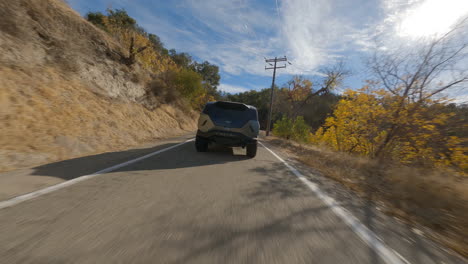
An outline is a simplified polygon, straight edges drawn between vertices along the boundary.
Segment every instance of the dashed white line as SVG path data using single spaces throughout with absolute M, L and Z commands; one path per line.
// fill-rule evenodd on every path
M 385 262 L 391 264 L 411 264 L 406 259 L 385 244 L 375 233 L 370 230 L 353 215 L 347 210 L 340 206 L 333 198 L 329 196 L 318 187 L 318 185 L 310 181 L 295 168 L 289 164 L 283 159 L 270 149 L 260 142 L 259 142 L 263 147 L 279 160 L 310 189 L 337 215 L 371 248 L 376 251 Z
M 77 178 L 57 184 L 52 186 L 29 193 L 22 195 L 0 202 L 0 209 L 13 206 L 20 203 L 40 196 L 66 187 L 74 184 L 103 174 L 109 172 L 116 170 L 123 167 L 151 157 L 161 153 L 175 148 L 193 140 L 192 138 L 181 143 L 159 150 L 137 158 L 130 160 L 96 172 L 88 175 L 81 176 Z

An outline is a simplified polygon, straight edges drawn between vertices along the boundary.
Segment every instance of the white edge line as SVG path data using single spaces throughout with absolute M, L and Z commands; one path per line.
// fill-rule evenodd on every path
M 103 169 L 91 174 L 82 176 L 54 185 L 29 193 L 23 195 L 17 196 L 8 200 L 2 201 L 0 203 L 0 210 L 4 208 L 10 207 L 20 203 L 40 196 L 66 187 L 85 180 L 96 177 L 100 175 L 105 173 L 110 172 L 123 167 L 137 162 L 148 158 L 153 156 L 180 146 L 194 140 L 190 139 L 185 141 L 169 147 L 148 154 L 113 166 L 105 169 Z
M 375 250 L 386 263 L 393 264 L 409 264 L 410 262 L 404 258 L 394 250 L 389 247 L 385 244 L 382 241 L 375 233 L 370 230 L 363 224 L 350 212 L 339 205 L 333 198 L 329 196 L 318 187 L 318 185 L 310 181 L 295 168 L 287 163 L 287 162 L 270 149 L 260 142 L 259 143 L 279 160 L 310 189 L 337 215 L 371 248 Z

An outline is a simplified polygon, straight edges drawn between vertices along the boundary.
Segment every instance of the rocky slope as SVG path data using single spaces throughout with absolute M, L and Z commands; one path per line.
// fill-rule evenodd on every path
M 61 0 L 6 0 L 0 2 L 0 76 L 0 171 L 30 166 L 53 161 L 119 149 L 138 144 L 143 141 L 186 133 L 195 129 L 196 115 L 189 109 L 182 110 L 177 106 L 160 103 L 154 98 L 148 101 L 146 88 L 151 79 L 150 74 L 136 65 L 129 67 L 121 63 L 121 58 L 126 55 L 124 49 L 104 32 L 98 29 L 86 21 Z

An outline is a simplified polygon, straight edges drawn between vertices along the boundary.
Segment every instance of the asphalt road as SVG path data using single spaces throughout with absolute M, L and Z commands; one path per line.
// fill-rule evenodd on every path
M 38 197 L 0 210 L 0 263 L 385 263 L 380 254 L 363 241 L 330 207 L 319 198 L 282 163 L 263 147 L 259 148 L 257 157 L 253 159 L 245 158 L 243 150 L 218 149 L 205 153 L 196 153 L 193 144 L 189 142 L 178 147 L 121 168 Z M 65 178 L 78 175 L 84 164 L 91 164 L 100 157 L 63 162 L 37 168 L 37 174 Z M 417 253 L 427 257 L 402 256 L 412 263 L 463 263 L 462 259 L 447 257 L 448 253 L 435 248 L 423 248 Z M 168 146 L 160 146 L 153 151 Z M 392 250 L 392 245 L 385 245 Z

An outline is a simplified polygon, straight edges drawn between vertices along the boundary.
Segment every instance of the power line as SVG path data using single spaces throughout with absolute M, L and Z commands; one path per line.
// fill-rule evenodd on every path
M 270 105 L 269 109 L 267 125 L 266 132 L 266 136 L 268 136 L 270 131 L 271 125 L 271 120 L 273 104 L 274 89 L 276 73 L 276 69 L 285 68 L 286 68 L 286 63 L 282 66 L 277 66 L 277 62 L 287 62 L 287 59 L 285 55 L 284 57 L 280 58 L 275 57 L 274 59 L 266 59 L 265 57 L 265 62 L 269 64 L 274 63 L 272 66 L 274 67 L 266 67 L 265 65 L 265 70 L 273 69 L 273 75 L 271 89 Z
M 293 61 L 294 64 L 292 64 L 292 63 L 288 61 L 289 64 L 297 69 L 307 73 L 308 72 L 310 73 L 314 71 L 313 69 L 306 69 L 298 66 L 296 65 L 298 64 Z

